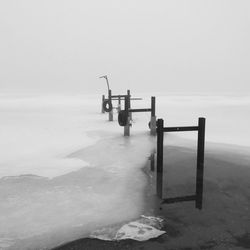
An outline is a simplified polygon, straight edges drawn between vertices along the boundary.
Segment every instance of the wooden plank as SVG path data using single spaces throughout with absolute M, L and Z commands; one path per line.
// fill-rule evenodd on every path
M 143 98 L 130 98 L 130 100 L 143 100 Z M 112 100 L 119 100 L 119 97 L 115 98 L 112 98 Z M 125 100 L 125 97 L 120 97 L 121 100 Z
M 131 113 L 138 112 L 151 112 L 151 109 L 129 109 L 129 112 L 133 112 Z
M 112 99 L 117 98 L 124 98 L 128 95 L 112 95 L 111 97 Z

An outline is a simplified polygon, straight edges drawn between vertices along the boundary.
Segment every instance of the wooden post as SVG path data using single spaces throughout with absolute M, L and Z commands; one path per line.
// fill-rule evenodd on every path
M 125 109 L 127 120 L 127 122 L 125 126 L 124 127 L 124 136 L 130 136 L 130 123 L 129 108 L 129 98 L 128 94 L 125 98 Z
M 202 209 L 203 190 L 203 186 L 204 168 L 204 159 L 205 139 L 205 118 L 199 118 L 198 125 L 198 134 L 197 153 L 197 165 L 196 184 L 196 208 L 201 209 Z
M 153 153 L 151 153 L 150 158 L 150 167 L 151 171 L 154 171 L 155 167 L 155 154 Z
M 117 112 L 119 113 L 120 110 L 121 112 L 121 97 L 119 95 L 118 100 L 118 105 Z
M 132 108 L 131 107 L 131 97 L 130 90 L 127 90 L 128 102 L 128 109 Z M 130 121 L 132 120 L 132 113 L 129 113 Z
M 109 113 L 109 121 L 113 121 L 113 108 Z M 112 103 L 112 97 L 111 99 L 112 93 L 112 92 L 109 88 L 109 92 L 108 90 L 109 94 L 109 96 L 108 97 L 110 102 Z
M 155 97 L 152 96 L 151 99 L 151 114 L 150 127 L 150 131 L 151 135 L 155 136 L 156 134 L 156 123 L 155 108 Z
M 157 124 L 157 178 L 156 176 L 157 184 L 157 196 L 162 199 L 163 190 L 163 144 L 164 132 L 163 127 L 164 129 L 164 123 L 163 119 L 158 119 Z
M 105 95 L 102 95 L 102 102 L 101 109 L 101 113 L 105 113 L 103 106 L 104 101 L 105 99 Z

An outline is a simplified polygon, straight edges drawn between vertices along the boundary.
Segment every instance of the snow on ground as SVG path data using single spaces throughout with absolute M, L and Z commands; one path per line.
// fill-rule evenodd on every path
M 110 123 L 107 119 L 107 114 L 101 114 L 101 96 L 66 95 L 56 96 L 30 94 L 26 95 L 14 95 L 0 94 L 0 101 L 0 241 L 0 248 L 7 249 L 25 249 L 39 247 L 49 247 L 90 234 L 101 228 L 105 228 L 109 225 L 119 225 L 124 222 L 131 222 L 120 227 L 120 237 L 126 237 L 141 230 L 140 221 L 136 220 L 144 211 L 145 203 L 143 194 L 147 179 L 141 169 L 144 165 L 151 151 L 155 146 L 155 139 L 149 136 L 148 124 L 149 114 L 133 114 L 133 120 L 130 138 L 123 138 L 123 128 L 118 126 L 116 113 L 114 115 L 115 121 Z M 250 121 L 246 116 L 250 110 L 249 97 L 173 96 L 160 94 L 156 96 L 156 113 L 158 117 L 164 118 L 165 126 L 195 125 L 199 116 L 207 117 L 207 125 L 206 136 L 209 141 L 241 145 L 249 147 L 249 131 Z M 144 101 L 133 101 L 132 108 L 150 107 L 150 95 L 137 95 L 137 97 L 143 97 Z M 165 136 L 165 143 L 174 143 L 175 135 Z M 197 139 L 194 132 L 182 134 L 186 138 Z M 144 238 L 148 236 L 150 229 L 145 231 Z M 152 235 L 161 232 L 153 231 Z

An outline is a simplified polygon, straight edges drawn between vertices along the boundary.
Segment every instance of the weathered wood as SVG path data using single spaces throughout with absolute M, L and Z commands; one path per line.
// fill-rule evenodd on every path
M 127 95 L 111 95 L 112 100 L 113 99 L 118 98 L 124 98 L 124 100 Z
M 153 136 L 157 135 L 156 134 L 156 116 L 151 116 L 150 123 L 150 134 Z
M 130 111 L 131 107 L 131 95 L 130 90 L 127 90 L 128 102 L 128 108 Z M 132 114 L 133 113 L 129 112 L 129 123 L 130 125 L 130 121 L 132 120 Z
M 152 117 L 155 116 L 155 98 L 153 95 L 151 98 L 151 115 Z
M 127 119 L 127 123 L 124 127 L 124 136 L 130 136 L 130 124 L 129 109 L 129 96 L 126 96 L 125 101 L 125 110 Z
M 184 196 L 169 198 L 163 199 L 162 204 L 168 204 L 180 202 L 191 201 L 195 201 L 196 199 L 196 195 L 191 195 L 189 196 Z
M 113 121 L 113 108 L 109 113 L 109 121 Z M 110 103 L 111 101 L 112 92 L 109 88 L 108 94 L 109 92 L 108 98 L 109 96 Z
M 195 201 L 195 207 L 202 210 L 203 191 L 204 165 L 204 160 L 205 138 L 205 118 L 199 118 L 198 122 L 198 126 L 178 127 L 163 127 L 164 122 L 161 118 L 157 120 L 157 195 L 162 199 L 163 188 L 162 184 L 163 168 L 163 140 L 164 132 L 171 132 L 194 131 L 198 131 L 197 154 L 197 159 L 196 182 L 196 195 L 184 196 L 163 199 L 162 204 L 166 204 L 185 201 Z
M 163 148 L 164 130 L 163 132 L 164 123 L 163 119 L 158 119 L 157 122 L 157 174 L 156 178 L 157 184 L 157 196 L 162 199 L 163 189 L 163 152 Z
M 130 114 L 131 113 L 140 112 L 151 112 L 151 109 L 129 109 Z
M 125 97 L 122 97 L 118 98 L 120 97 L 114 98 L 112 96 L 112 100 L 120 100 L 118 99 L 123 100 L 125 100 Z M 143 100 L 143 98 L 130 98 L 130 100 Z
M 156 123 L 155 108 L 155 98 L 153 95 L 151 98 L 151 112 L 150 127 L 150 134 L 154 136 L 156 135 Z
M 196 208 L 201 209 L 202 209 L 203 192 L 203 188 L 204 168 L 204 159 L 205 139 L 205 118 L 199 118 L 198 125 L 198 134 L 197 153 L 197 165 L 196 184 Z

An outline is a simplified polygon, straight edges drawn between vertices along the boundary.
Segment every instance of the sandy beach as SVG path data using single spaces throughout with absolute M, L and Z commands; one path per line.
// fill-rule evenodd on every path
M 163 229 L 167 232 L 158 238 L 143 242 L 131 240 L 126 240 L 114 242 L 85 238 L 54 248 L 54 250 L 107 249 L 138 249 L 142 250 L 157 249 L 161 250 L 166 249 L 229 249 L 250 249 L 250 158 L 248 148 L 230 146 L 219 144 L 208 144 L 206 149 L 205 162 L 204 190 L 203 207 L 202 211 L 195 209 L 194 202 L 185 202 L 165 205 L 161 205 L 155 197 L 149 198 L 155 200 L 155 216 L 161 216 L 165 221 Z M 184 147 L 165 146 L 164 151 L 164 197 L 168 197 L 179 195 L 193 194 L 195 187 L 195 175 L 196 165 L 195 150 Z M 154 188 L 154 184 L 152 180 L 151 186 L 152 191 Z M 149 163 L 147 167 L 149 170 Z

